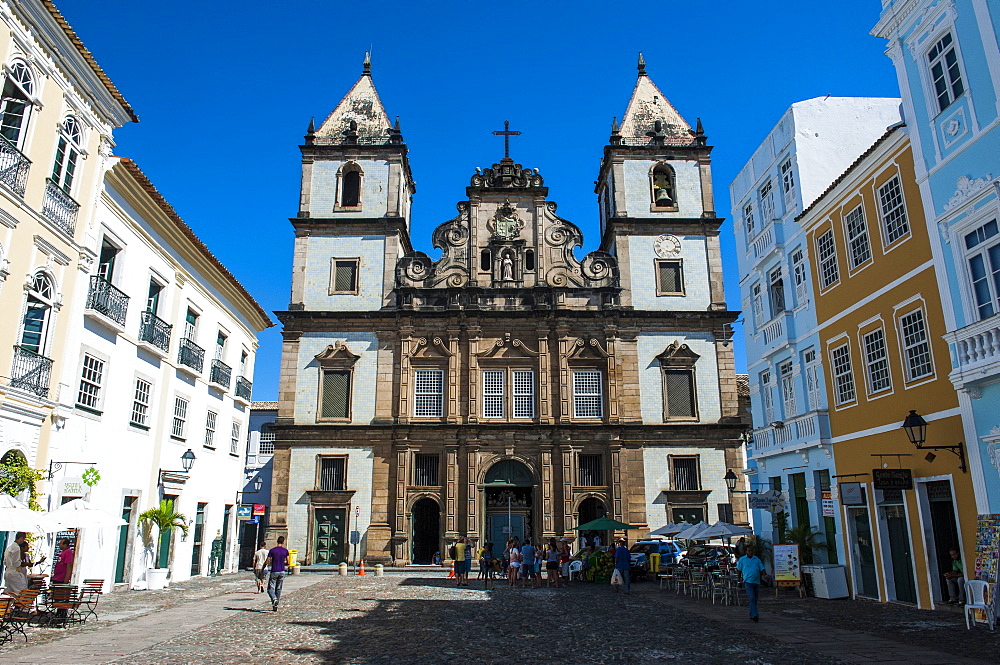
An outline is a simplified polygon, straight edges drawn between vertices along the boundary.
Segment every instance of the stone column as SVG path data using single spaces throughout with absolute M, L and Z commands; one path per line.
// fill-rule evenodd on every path
M 572 444 L 568 433 L 561 433 L 560 438 L 560 450 L 562 465 L 562 491 L 563 535 L 575 541 L 577 534 L 572 528 L 576 526 L 574 518 L 573 463 L 576 452 Z
M 446 464 L 446 476 L 444 488 L 445 524 L 445 531 L 444 536 L 446 540 L 453 540 L 459 536 L 457 515 L 459 504 L 458 452 L 459 446 L 454 442 L 449 442 L 444 445 Z
M 540 424 L 552 424 L 554 420 L 554 410 L 550 398 L 552 391 L 550 374 L 549 335 L 549 329 L 540 327 L 536 331 L 539 355 L 538 360 L 538 415 Z
M 467 423 L 478 423 L 480 414 L 479 395 L 479 379 L 478 358 L 482 331 L 479 325 L 468 325 L 467 330 L 468 340 L 467 344 L 468 360 L 468 406 Z
M 550 441 L 544 441 L 541 445 L 540 455 L 542 514 L 542 539 L 548 539 L 556 536 L 554 517 L 555 495 L 553 460 L 553 449 Z
M 718 231 L 706 232 L 706 251 L 709 271 L 710 309 L 722 311 L 727 309 L 724 287 L 724 280 L 720 241 Z
M 447 340 L 448 358 L 446 419 L 447 423 L 458 423 L 461 417 L 460 412 L 460 397 L 459 393 L 461 382 L 460 378 L 461 370 L 459 340 L 458 328 L 449 327 Z
M 414 337 L 414 330 L 412 326 L 406 325 L 400 327 L 399 384 L 397 420 L 401 423 L 408 423 L 411 415 L 410 398 L 411 390 L 410 386 L 411 366 L 410 359 L 415 349 L 417 341 Z
M 715 347 L 717 357 L 720 398 L 720 418 L 739 418 L 739 401 L 733 349 L 733 343 L 723 344 L 719 341 L 726 333 L 721 327 L 713 331 L 716 341 Z
M 479 524 L 480 524 L 482 501 L 477 485 L 480 453 L 478 441 L 471 441 L 464 445 L 466 465 L 466 480 L 465 484 L 466 492 L 465 504 L 467 509 L 466 514 L 466 534 L 471 535 L 480 535 L 480 544 L 486 540 L 486 534 L 480 532 Z
M 393 538 L 400 533 L 398 529 L 393 529 L 390 520 L 390 511 L 398 510 L 398 505 L 392 505 L 392 479 L 394 475 L 392 468 L 394 461 L 392 454 L 393 445 L 391 441 L 382 441 L 373 446 L 372 496 L 371 503 L 371 519 L 367 536 L 367 550 L 371 563 L 388 563 L 407 558 L 403 553 L 398 551 L 400 543 Z
M 559 404 L 560 408 L 557 422 L 569 424 L 571 419 L 572 409 L 572 389 L 570 384 L 571 378 L 567 358 L 572 349 L 572 345 L 576 340 L 569 336 L 570 328 L 561 324 L 556 331 L 558 338 L 558 368 Z
M 605 330 L 605 340 L 608 356 L 607 363 L 608 393 L 608 414 L 607 423 L 616 424 L 620 422 L 619 386 L 620 378 L 620 365 L 617 353 L 617 328 L 609 325 Z

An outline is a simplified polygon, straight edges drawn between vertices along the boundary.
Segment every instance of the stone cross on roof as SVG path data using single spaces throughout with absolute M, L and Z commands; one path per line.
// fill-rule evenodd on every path
M 513 131 L 509 130 L 509 121 L 505 121 L 505 130 L 498 130 L 491 132 L 495 135 L 504 135 L 504 147 L 505 151 L 504 158 L 509 160 L 509 137 L 513 135 L 520 135 L 521 131 Z

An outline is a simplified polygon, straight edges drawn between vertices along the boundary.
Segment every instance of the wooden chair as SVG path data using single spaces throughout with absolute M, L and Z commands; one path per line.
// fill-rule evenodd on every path
M 84 585 L 81 590 L 82 602 L 82 622 L 91 616 L 98 618 L 96 611 L 99 601 L 103 593 L 104 579 L 84 579 Z
M 49 607 L 51 611 L 47 617 L 48 625 L 67 627 L 69 623 L 79 623 L 83 621 L 80 609 L 82 598 L 80 587 L 73 585 L 55 585 L 49 589 Z
M 5 623 L 9 623 L 12 629 L 21 633 L 27 643 L 28 640 L 25 628 L 33 621 L 37 621 L 39 615 L 36 608 L 36 602 L 41 590 L 37 589 L 25 589 L 20 592 L 13 598 L 13 602 Z
M 0 599 L 0 644 L 4 644 L 12 639 L 15 629 L 9 621 L 9 617 L 12 611 L 14 604 L 14 598 L 10 596 L 2 596 Z

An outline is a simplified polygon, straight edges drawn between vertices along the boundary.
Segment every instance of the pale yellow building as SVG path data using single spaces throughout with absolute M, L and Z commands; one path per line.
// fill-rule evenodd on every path
M 59 391 L 68 388 L 59 385 L 69 325 L 68 306 L 76 290 L 88 288 L 88 276 L 99 258 L 86 241 L 94 225 L 93 213 L 112 146 L 112 129 L 139 119 L 53 4 L 46 0 L 18 0 L 0 4 L 0 51 L 3 92 L 0 104 L 0 457 L 24 459 L 32 468 L 46 466 L 49 430 L 66 416 L 57 407 Z M 77 363 L 76 352 L 67 362 Z
M 911 409 L 928 421 L 926 446 L 958 445 L 964 438 L 956 393 L 948 378 L 950 363 L 938 287 L 906 126 L 893 127 L 849 168 L 797 219 L 807 232 L 818 324 L 830 405 L 831 442 L 837 471 L 836 509 L 843 512 L 847 572 L 854 596 L 914 604 L 925 609 L 948 599 L 942 573 L 951 568 L 949 548 L 959 547 L 968 570 L 974 561 L 976 510 L 971 479 L 955 450 L 916 448 L 901 426 Z M 910 470 L 913 489 L 875 489 L 875 469 Z

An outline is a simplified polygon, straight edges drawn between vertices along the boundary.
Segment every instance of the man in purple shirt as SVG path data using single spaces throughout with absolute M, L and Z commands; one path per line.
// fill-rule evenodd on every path
M 265 563 L 265 567 L 270 566 L 270 573 L 268 581 L 268 594 L 272 604 L 272 611 L 277 611 L 283 583 L 286 573 L 286 567 L 288 564 L 289 552 L 284 546 L 285 538 L 282 536 L 277 538 L 277 545 L 269 551 L 267 559 Z
M 623 577 L 624 593 L 630 594 L 630 572 L 631 556 L 629 551 L 625 544 L 625 540 L 620 540 L 617 547 L 614 552 L 615 563 L 615 567 Z

